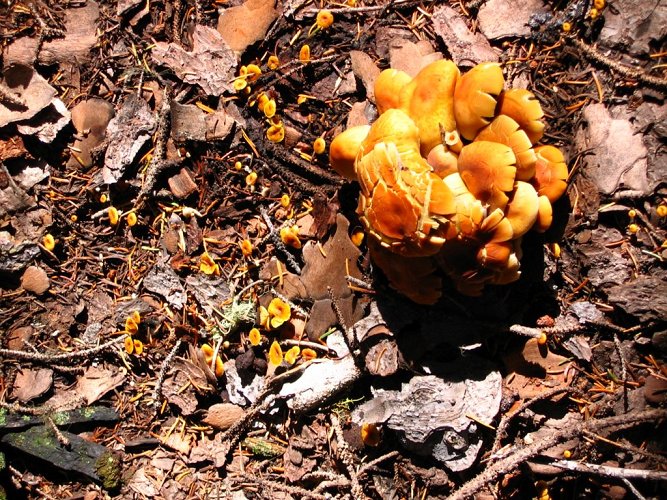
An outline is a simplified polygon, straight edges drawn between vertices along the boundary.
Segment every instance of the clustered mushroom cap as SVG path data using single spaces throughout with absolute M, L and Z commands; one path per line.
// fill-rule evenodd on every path
M 500 66 L 496 63 L 487 62 L 479 64 L 463 75 L 457 82 L 454 97 L 454 109 L 456 124 L 460 135 L 467 140 L 473 140 L 476 134 L 492 120 L 495 115 L 495 111 L 497 104 L 497 96 L 502 92 L 504 85 L 504 79 Z
M 399 108 L 399 94 L 401 89 L 412 80 L 412 77 L 403 71 L 389 68 L 382 71 L 376 79 L 374 86 L 374 91 L 376 106 L 380 114 L 385 113 L 388 109 Z
M 417 303 L 434 303 L 441 295 L 443 274 L 450 278 L 460 293 L 479 296 L 488 284 L 502 285 L 517 280 L 520 274 L 521 238 L 530 230 L 545 232 L 553 220 L 552 205 L 566 190 L 568 172 L 564 157 L 557 147 L 537 144 L 544 132 L 543 111 L 533 94 L 525 90 L 503 90 L 505 80 L 497 63 L 482 63 L 463 75 L 451 61 L 440 60 L 427 65 L 413 79 L 403 72 L 391 69 L 381 72 L 375 83 L 375 97 L 380 116 L 371 126 L 352 127 L 336 137 L 330 145 L 330 161 L 333 168 L 344 176 L 358 181 L 361 188 L 358 213 L 366 231 L 370 255 L 376 265 L 382 269 L 393 287 Z
M 399 99 L 400 108 L 413 120 L 419 130 L 421 156 L 427 156 L 431 149 L 441 143 L 441 131 L 451 131 L 456 129 L 456 124 L 454 116 L 454 92 L 460 73 L 456 65 L 451 61 L 442 59 L 435 61 L 425 67 L 407 84 L 400 90 Z

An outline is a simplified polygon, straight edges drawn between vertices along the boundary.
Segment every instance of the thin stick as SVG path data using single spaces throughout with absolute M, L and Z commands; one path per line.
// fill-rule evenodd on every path
M 0 358 L 12 358 L 20 360 L 32 361 L 46 363 L 55 363 L 91 357 L 124 342 L 127 335 L 122 335 L 117 338 L 95 347 L 61 354 L 51 354 L 37 353 L 6 349 L 0 349 Z
M 531 445 L 518 449 L 513 453 L 491 465 L 475 477 L 464 484 L 450 495 L 449 500 L 463 500 L 471 497 L 481 490 L 497 480 L 502 476 L 508 474 L 526 461 L 561 442 L 579 437 L 586 431 L 598 431 L 606 429 L 620 430 L 644 423 L 655 422 L 667 418 L 667 410 L 651 410 L 643 412 L 637 412 L 616 416 L 592 420 L 583 423 L 579 426 L 573 426 L 556 430 L 553 434 Z
M 638 479 L 656 481 L 667 481 L 667 472 L 641 469 L 632 469 L 602 465 L 578 462 L 569 460 L 555 460 L 549 464 L 565 470 L 599 475 L 601 476 L 619 479 Z

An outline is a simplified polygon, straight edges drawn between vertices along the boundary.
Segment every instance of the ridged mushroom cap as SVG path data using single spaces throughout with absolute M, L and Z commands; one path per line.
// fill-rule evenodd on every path
M 509 222 L 512 227 L 513 239 L 519 238 L 531 229 L 535 223 L 537 219 L 539 207 L 538 195 L 534 188 L 531 184 L 522 181 L 518 181 L 511 198 L 505 211 L 505 217 Z
M 474 140 L 479 141 L 483 140 L 502 143 L 511 147 L 516 158 L 517 171 L 516 176 L 516 180 L 528 181 L 535 175 L 535 165 L 537 158 L 529 138 L 516 121 L 505 115 L 499 115 L 486 127 L 480 131 Z
M 454 92 L 460 73 L 458 67 L 452 61 L 442 59 L 433 62 L 424 67 L 412 80 L 401 89 L 399 97 L 400 106 L 415 122 L 419 130 L 422 156 L 427 156 L 431 149 L 441 142 L 441 131 L 456 130 L 456 122 L 454 116 Z
M 459 154 L 458 165 L 459 172 L 463 181 L 468 189 L 476 198 L 490 206 L 492 210 L 496 208 L 504 208 L 508 201 L 507 193 L 513 190 L 516 175 L 515 158 L 512 149 L 508 146 L 500 143 L 487 141 L 478 141 L 464 146 Z
M 375 103 L 380 115 L 390 109 L 399 107 L 399 94 L 402 88 L 412 80 L 412 77 L 403 71 L 389 68 L 382 71 L 378 76 L 375 82 L 374 87 Z
M 561 151 L 556 147 L 549 145 L 535 147 L 537 158 L 534 178 L 532 182 L 539 195 L 545 195 L 552 204 L 560 198 L 567 188 L 567 182 L 568 172 L 564 157 Z
M 357 180 L 354 165 L 362 144 L 369 132 L 371 127 L 368 125 L 361 125 L 359 126 L 351 127 L 335 137 L 330 144 L 329 157 L 330 164 L 333 169 L 342 176 L 350 180 Z
M 361 147 L 360 154 L 362 156 L 373 150 L 376 144 L 383 142 L 395 144 L 403 164 L 408 165 L 415 171 L 430 171 L 431 169 L 420 153 L 419 130 L 412 119 L 400 109 L 389 109 L 373 123 L 368 134 Z
M 498 95 L 502 92 L 504 85 L 504 79 L 500 66 L 496 63 L 487 62 L 477 65 L 458 79 L 454 95 L 454 111 L 457 128 L 461 136 L 471 141 L 482 128 L 489 124 L 495 115 Z
M 533 93 L 524 89 L 508 89 L 500 95 L 498 103 L 498 113 L 504 115 L 508 116 L 515 120 L 526 133 L 528 137 L 533 144 L 537 143 L 543 136 L 545 124 L 542 120 L 544 114 L 540 104 Z
M 549 229 L 552 223 L 553 219 L 553 210 L 550 200 L 545 196 L 543 195 L 538 198 L 539 205 L 537 219 L 533 227 L 533 230 L 542 233 Z

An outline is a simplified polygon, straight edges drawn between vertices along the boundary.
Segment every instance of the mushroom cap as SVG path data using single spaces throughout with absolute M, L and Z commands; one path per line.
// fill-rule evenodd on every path
M 482 140 L 502 143 L 511 147 L 516 158 L 516 164 L 517 168 L 516 177 L 517 180 L 528 181 L 535 175 L 535 165 L 537 158 L 529 138 L 516 121 L 510 117 L 505 115 L 499 115 L 486 127 L 480 131 L 474 140 L 478 141 Z
M 538 194 L 547 196 L 550 202 L 553 203 L 560 198 L 567 188 L 567 182 L 568 172 L 564 157 L 561 151 L 556 147 L 549 145 L 535 147 L 535 152 L 537 156 L 537 161 L 535 167 L 535 175 L 533 182 Z
M 381 114 L 392 108 L 399 108 L 399 94 L 402 88 L 412 80 L 411 76 L 403 71 L 390 68 L 382 71 L 375 80 L 374 88 L 375 102 L 379 113 Z
M 389 109 L 373 123 L 367 136 L 363 142 L 360 152 L 362 156 L 370 152 L 377 144 L 382 142 L 395 144 L 403 164 L 416 171 L 431 171 L 430 167 L 420 153 L 419 130 L 412 119 L 403 111 L 399 109 Z
M 447 240 L 455 238 L 473 238 L 485 216 L 486 212 L 482 204 L 468 189 L 458 173 L 454 173 L 445 177 L 444 181 L 455 196 L 456 212 L 449 219 L 451 223 L 447 229 L 446 238 Z
M 521 237 L 532 228 L 537 219 L 539 207 L 538 195 L 533 186 L 526 182 L 518 181 L 507 207 L 505 211 L 505 217 L 511 225 L 514 239 Z
M 507 265 L 501 270 L 495 273 L 494 274 L 491 283 L 498 285 L 503 285 L 511 283 L 518 280 L 520 276 L 520 262 L 519 257 L 514 251 L 509 257 Z
M 329 158 L 330 164 L 333 169 L 342 176 L 350 180 L 356 180 L 355 166 L 355 161 L 362 144 L 369 132 L 371 127 L 368 125 L 362 125 L 351 127 L 335 137 L 330 145 Z
M 442 280 L 437 274 L 433 259 L 426 257 L 405 257 L 394 253 L 383 247 L 376 242 L 369 240 L 369 252 L 373 261 L 384 273 L 392 287 L 416 303 L 429 305 L 434 303 L 441 297 Z
M 468 189 L 476 198 L 490 206 L 492 210 L 496 208 L 504 208 L 508 201 L 508 196 L 504 193 L 512 191 L 516 175 L 516 158 L 511 148 L 504 144 L 487 141 L 477 141 L 463 147 L 459 155 L 458 168 L 462 179 Z
M 501 270 L 507 267 L 511 253 L 513 252 L 513 246 L 511 242 L 489 242 L 480 248 L 477 254 L 477 261 L 481 267 L 497 270 Z
M 549 229 L 552 223 L 553 219 L 553 209 L 551 203 L 547 197 L 543 195 L 538 197 L 539 206 L 537 218 L 533 228 L 536 232 L 542 233 Z
M 361 188 L 358 212 L 369 233 L 387 247 L 398 253 L 405 255 L 429 255 L 438 251 L 444 240 L 441 236 L 443 222 L 438 222 L 433 217 L 454 213 L 455 209 L 454 196 L 441 178 L 429 171 L 414 171 L 403 163 L 395 143 L 383 143 L 375 144 L 373 151 L 361 157 L 357 163 L 357 171 Z
M 434 173 L 443 178 L 453 173 L 458 173 L 458 155 L 447 149 L 443 144 L 439 144 L 430 151 L 427 157 L 427 162 L 433 169 Z
M 502 242 L 511 240 L 514 236 L 512 226 L 501 209 L 497 208 L 489 213 L 483 220 L 480 225 L 478 235 L 483 240 L 489 242 Z
M 400 107 L 412 118 L 419 129 L 422 156 L 427 156 L 431 149 L 441 142 L 441 131 L 456 130 L 456 122 L 454 116 L 454 92 L 460 73 L 458 67 L 450 60 L 440 59 L 425 66 L 413 79 L 401 89 L 399 96 Z
M 476 66 L 459 78 L 454 92 L 454 112 L 458 131 L 465 139 L 472 140 L 482 128 L 489 124 L 495 115 L 498 95 L 502 92 L 504 85 L 504 78 L 500 67 L 497 63 L 487 62 Z
M 502 115 L 506 115 L 514 119 L 525 132 L 530 140 L 534 145 L 543 137 L 545 124 L 542 120 L 544 114 L 540 104 L 533 93 L 524 89 L 508 89 L 501 94 L 498 101 L 498 113 Z

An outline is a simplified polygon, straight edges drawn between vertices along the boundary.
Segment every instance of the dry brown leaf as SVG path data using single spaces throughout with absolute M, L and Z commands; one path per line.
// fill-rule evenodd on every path
M 360 51 L 354 50 L 350 52 L 351 66 L 355 76 L 361 80 L 365 88 L 367 98 L 374 102 L 374 86 L 376 78 L 380 74 L 380 70 L 369 55 Z
M 109 364 L 87 367 L 82 377 L 78 380 L 75 388 L 75 392 L 84 398 L 87 404 L 89 405 L 98 400 L 108 392 L 121 385 L 125 379 L 126 374 L 126 370 Z
M 424 67 L 434 61 L 443 58 L 442 54 L 435 51 L 429 42 L 425 40 L 415 42 L 402 38 L 397 38 L 391 42 L 389 53 L 390 55 L 390 64 L 391 68 L 403 71 L 413 77 Z
M 218 96 L 227 91 L 233 91 L 231 83 L 237 62 L 234 53 L 227 45 L 222 37 L 215 29 L 200 25 L 196 25 L 192 34 L 193 40 L 192 50 L 187 52 L 181 44 L 157 42 L 151 53 L 154 60 L 172 69 L 183 82 L 190 84 L 197 84 L 209 95 Z
M 479 28 L 483 35 L 490 39 L 525 36 L 530 34 L 531 30 L 529 22 L 533 16 L 537 16 L 549 11 L 542 0 L 526 0 L 521 2 L 517 2 L 510 0 L 489 0 L 482 5 L 478 13 Z
M 648 183 L 647 172 L 648 165 L 647 160 L 648 151 L 643 143 L 642 134 L 637 134 L 629 120 L 622 118 L 613 118 L 605 104 L 595 103 L 584 108 L 583 117 L 587 125 L 579 130 L 575 138 L 576 150 L 589 152 L 585 157 L 583 171 L 584 175 L 593 181 L 601 193 L 608 195 L 617 192 L 646 195 L 650 194 L 652 190 Z
M 60 63 L 66 64 L 71 62 L 84 63 L 90 60 L 92 47 L 98 42 L 97 23 L 99 16 L 99 6 L 97 2 L 90 0 L 79 5 L 67 8 L 65 12 L 65 36 L 48 39 L 38 48 L 40 42 L 37 36 L 19 38 L 7 48 L 5 55 L 5 64 L 16 62 L 33 65 L 36 54 L 40 64 L 49 65 Z
M 72 122 L 78 133 L 81 138 L 75 141 L 73 147 L 76 152 L 72 152 L 72 156 L 68 163 L 69 168 L 80 164 L 85 167 L 92 166 L 91 150 L 103 142 L 108 124 L 115 114 L 113 105 L 110 103 L 101 99 L 94 98 L 79 103 L 72 109 L 71 114 Z
M 219 17 L 217 29 L 229 47 L 237 53 L 241 53 L 251 44 L 263 39 L 271 23 L 277 18 L 279 13 L 275 8 L 275 0 L 247 0 L 243 4 L 225 9 Z
M 320 249 L 317 244 L 311 241 L 306 244 L 303 249 L 304 266 L 301 277 L 309 297 L 316 299 L 325 299 L 329 297 L 328 288 L 330 286 L 336 297 L 341 298 L 352 295 L 345 277 L 349 270 L 351 276 L 361 279 L 361 274 L 357 266 L 357 260 L 360 255 L 359 249 L 353 244 L 348 235 L 349 221 L 339 213 L 336 218 L 336 232 Z
M 39 397 L 46 393 L 51 387 L 53 383 L 53 370 L 44 368 L 37 369 L 20 369 L 17 374 L 13 384 L 12 396 L 21 402 L 25 403 L 31 400 Z
M 566 358 L 550 351 L 546 345 L 540 345 L 537 339 L 529 339 L 522 349 L 510 353 L 504 357 L 504 361 L 508 375 L 505 380 L 507 387 L 516 392 L 522 399 L 528 399 L 539 395 L 546 390 L 567 387 L 571 382 L 571 362 Z
M 473 34 L 468 27 L 465 18 L 455 10 L 445 4 L 435 8 L 432 19 L 435 32 L 443 41 L 452 57 L 452 60 L 458 65 L 465 61 L 478 63 L 488 61 L 498 61 L 498 56 L 484 36 L 479 33 Z
M 13 64 L 3 70 L 3 77 L 1 81 L 7 89 L 9 97 L 17 102 L 12 103 L 5 99 L 0 100 L 0 129 L 11 123 L 28 120 L 51 104 L 56 96 L 57 92 L 48 82 L 31 67 L 21 64 Z

